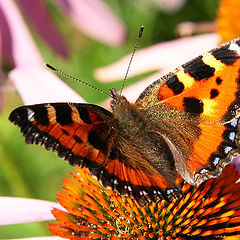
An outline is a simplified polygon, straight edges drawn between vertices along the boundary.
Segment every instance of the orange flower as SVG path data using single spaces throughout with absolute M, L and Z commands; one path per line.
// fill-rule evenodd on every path
M 52 213 L 60 224 L 49 223 L 49 228 L 52 234 L 56 235 L 63 238 L 74 239 L 163 239 L 169 240 L 212 239 L 222 239 L 226 236 L 234 236 L 240 233 L 240 183 L 236 183 L 240 176 L 234 165 L 225 168 L 219 178 L 208 180 L 197 187 L 194 187 L 189 184 L 184 184 L 182 188 L 183 196 L 169 203 L 165 201 L 151 202 L 144 206 L 140 206 L 135 200 L 127 196 L 123 196 L 109 189 L 105 189 L 95 178 L 91 177 L 88 170 L 84 168 L 76 168 L 77 174 L 71 173 L 72 180 L 68 179 L 64 180 L 64 191 L 59 192 L 57 199 L 67 212 L 62 211 L 58 209 L 53 209 Z
M 239 23 L 240 13 L 239 11 L 240 7 L 240 1 L 238 0 L 230 0 L 232 1 L 226 0 L 220 0 L 219 3 L 218 15 L 217 20 L 217 30 L 216 32 L 221 35 L 222 39 L 222 43 L 229 41 L 240 36 L 240 21 Z

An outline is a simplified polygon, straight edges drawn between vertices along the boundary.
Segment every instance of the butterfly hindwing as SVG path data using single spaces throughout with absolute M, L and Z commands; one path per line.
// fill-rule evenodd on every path
M 189 171 L 185 177 L 191 179 L 190 174 L 196 175 L 203 173 L 198 181 L 202 182 L 205 178 L 218 175 L 225 164 L 229 163 L 231 157 L 239 152 L 239 144 L 237 140 L 238 132 L 238 123 L 240 100 L 239 96 L 240 84 L 240 78 L 239 74 L 240 66 L 240 39 L 235 39 L 208 52 L 192 60 L 178 68 L 173 72 L 161 78 L 152 84 L 141 94 L 136 103 L 141 108 L 153 115 L 158 112 L 159 118 L 155 119 L 159 124 L 159 131 L 162 132 L 161 122 L 160 118 L 165 119 L 171 122 L 169 129 L 165 131 L 165 135 L 176 147 L 181 140 L 183 142 L 178 148 L 179 154 L 184 153 L 186 157 L 184 164 L 180 161 L 176 161 L 176 167 L 183 177 L 185 173 L 181 173 L 183 166 L 188 165 Z M 182 126 L 178 122 L 180 120 L 184 126 L 184 122 L 189 123 L 193 128 L 197 128 L 194 141 L 187 141 L 189 138 L 186 133 L 181 136 L 171 133 L 173 128 L 177 132 L 181 132 Z

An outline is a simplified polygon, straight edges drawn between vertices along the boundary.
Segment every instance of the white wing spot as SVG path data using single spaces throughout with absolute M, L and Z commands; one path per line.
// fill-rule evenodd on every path
M 230 132 L 229 139 L 233 141 L 234 141 L 236 135 L 235 132 Z
M 238 119 L 234 119 L 231 123 L 231 124 L 233 127 L 237 127 L 238 123 Z
M 35 138 L 39 137 L 39 133 L 35 133 L 33 134 Z
M 27 110 L 28 120 L 30 121 L 34 121 L 35 120 L 34 117 L 34 111 L 32 111 L 32 110 L 28 108 Z
M 219 164 L 220 158 L 219 157 L 215 157 L 213 161 L 213 165 L 216 166 Z
M 203 169 L 199 172 L 202 174 L 209 172 L 209 170 L 205 169 Z
M 174 190 L 172 189 L 168 189 L 167 192 L 168 195 L 174 192 Z
M 234 50 L 235 51 L 239 54 L 240 54 L 240 46 L 234 42 L 232 42 L 229 47 L 230 50 Z
M 226 146 L 224 150 L 225 154 L 226 154 L 233 149 L 231 148 L 233 147 L 227 146 Z
M 143 190 L 142 192 L 144 196 L 147 196 L 147 192 Z

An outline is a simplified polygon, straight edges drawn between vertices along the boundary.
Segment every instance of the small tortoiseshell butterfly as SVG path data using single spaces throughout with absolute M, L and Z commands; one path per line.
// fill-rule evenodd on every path
M 37 144 L 44 145 L 47 150 L 55 151 L 59 156 L 65 159 L 72 165 L 86 167 L 106 186 L 110 186 L 123 194 L 130 194 L 140 201 L 145 198 L 153 198 L 158 197 L 166 199 L 177 194 L 179 187 L 176 180 L 179 173 L 187 183 L 197 185 L 211 177 L 217 177 L 225 165 L 229 163 L 232 157 L 239 154 L 239 127 L 238 122 L 240 101 L 239 97 L 240 79 L 240 39 L 236 39 L 212 50 L 192 60 L 157 80 L 145 89 L 134 104 L 129 103 L 124 96 L 120 96 L 113 88 L 111 91 L 112 99 L 111 103 L 112 113 L 101 107 L 92 104 L 60 103 L 50 103 L 20 107 L 14 110 L 9 117 L 10 121 L 19 126 L 28 144 Z

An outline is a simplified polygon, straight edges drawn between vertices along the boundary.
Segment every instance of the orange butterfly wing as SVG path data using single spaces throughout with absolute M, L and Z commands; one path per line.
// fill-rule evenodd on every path
M 141 202 L 147 200 L 147 192 L 151 198 L 158 197 L 167 199 L 167 190 L 176 187 L 160 174 L 152 173 L 147 174 L 144 170 L 131 166 L 131 159 L 126 159 L 119 150 L 120 146 L 115 144 L 118 137 L 115 131 L 113 117 L 112 113 L 98 106 L 89 104 L 58 103 L 47 104 L 43 104 L 28 106 L 23 106 L 16 109 L 11 113 L 9 119 L 15 124 L 19 126 L 28 144 L 37 144 L 44 145 L 47 150 L 55 151 L 61 157 L 65 159 L 72 165 L 89 168 L 92 174 L 102 181 L 103 185 L 110 186 L 114 189 L 116 189 L 121 193 L 132 195 Z
M 240 81 L 239 75 L 240 69 L 240 39 L 236 39 L 208 52 L 190 61 L 174 71 L 161 78 L 149 86 L 139 97 L 136 103 L 141 109 L 146 109 L 150 112 L 162 111 L 161 118 L 172 120 L 172 127 L 181 130 L 181 126 L 174 123 L 177 119 L 183 122 L 187 122 L 191 125 L 198 128 L 199 133 L 189 146 L 183 146 L 184 149 L 191 148 L 191 154 L 187 154 L 184 165 L 179 160 L 175 163 L 178 170 L 187 181 L 188 176 L 181 173 L 184 166 L 188 166 L 190 172 L 186 175 L 204 173 L 199 182 L 209 177 L 219 175 L 220 171 L 229 160 L 230 157 L 239 152 L 238 134 L 238 125 L 236 119 L 239 115 L 240 97 L 239 99 Z M 178 144 L 171 133 L 171 129 L 169 129 L 165 136 L 176 145 Z M 197 180 L 189 176 L 190 182 Z M 181 154 L 181 146 L 177 149 Z M 222 160 L 227 157 L 228 160 Z

